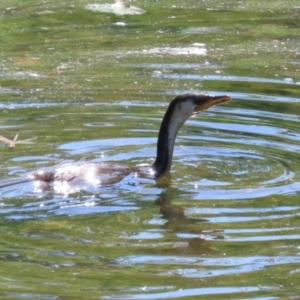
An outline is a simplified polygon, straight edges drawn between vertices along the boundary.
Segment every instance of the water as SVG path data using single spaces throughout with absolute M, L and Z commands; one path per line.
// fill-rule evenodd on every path
M 0 144 L 0 183 L 21 178 L 33 171 L 69 162 L 100 161 L 132 166 L 153 164 L 160 121 L 170 100 L 176 95 L 189 91 L 205 91 L 216 95 L 227 94 L 233 98 L 233 102 L 215 107 L 188 121 L 179 132 L 174 153 L 171 182 L 156 183 L 151 180 L 135 178 L 132 174 L 115 185 L 99 189 L 89 189 L 69 194 L 38 190 L 31 182 L 0 188 L 0 261 L 0 297 L 4 299 L 174 299 L 180 298 L 197 299 L 291 299 L 299 296 L 300 253 L 299 206 L 300 177 L 299 92 L 299 3 L 292 1 L 259 2 L 213 1 L 165 1 L 161 2 L 131 1 L 131 5 L 145 10 L 145 14 L 120 16 L 86 10 L 87 1 L 64 2 L 14 1 L 1 1 L 1 32 L 0 107 L 1 113 L 0 134 L 11 139 L 18 132 L 20 140 L 37 136 L 35 145 L 19 145 L 12 151 Z

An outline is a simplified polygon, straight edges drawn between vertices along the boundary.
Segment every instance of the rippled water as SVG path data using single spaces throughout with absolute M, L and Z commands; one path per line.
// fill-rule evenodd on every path
M 145 9 L 144 15 L 120 16 L 86 10 L 87 1 L 65 3 L 29 1 L 25 4 L 8 0 L 1 3 L 3 55 L 0 73 L 0 135 L 11 138 L 18 132 L 20 140 L 37 136 L 37 143 L 33 145 L 18 145 L 12 152 L 0 143 L 0 263 L 0 297 L 4 299 L 103 299 L 199 299 L 296 299 L 299 295 L 300 254 L 299 203 L 300 180 L 299 11 L 297 1 L 267 3 L 226 1 L 155 2 L 132 1 L 132 5 Z M 212 108 L 187 122 L 180 130 L 176 142 L 170 181 L 156 183 L 151 179 L 136 178 L 133 172 L 114 185 L 71 192 L 41 191 L 34 183 L 21 181 L 33 171 L 72 162 L 110 162 L 127 166 L 152 165 L 156 152 L 156 140 L 161 119 L 169 102 L 174 96 L 191 90 L 230 95 L 233 99 L 230 103 Z

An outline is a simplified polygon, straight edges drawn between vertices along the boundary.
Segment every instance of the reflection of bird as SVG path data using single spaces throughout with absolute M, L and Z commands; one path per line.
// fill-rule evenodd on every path
M 5 142 L 10 150 L 13 150 L 11 149 L 15 148 L 16 144 L 31 144 L 35 142 L 33 142 L 36 138 L 37 137 L 21 140 L 17 140 L 18 138 L 18 134 L 16 134 L 13 140 L 8 139 L 2 136 L 0 136 L 0 141 L 1 141 Z
M 161 124 L 157 144 L 157 154 L 155 162 L 147 172 L 148 176 L 157 179 L 171 169 L 171 167 L 174 145 L 177 133 L 180 128 L 189 117 L 196 115 L 212 106 L 232 100 L 229 96 L 213 96 L 205 94 L 194 94 L 190 93 L 181 95 L 174 98 L 169 105 Z M 146 173 L 137 168 L 133 168 L 117 165 L 105 163 L 94 163 L 70 164 L 66 164 L 52 171 L 40 171 L 30 175 L 30 179 L 37 180 L 47 183 L 52 181 L 68 183 L 68 185 L 78 185 L 83 186 L 87 184 L 98 185 L 104 185 L 116 183 L 132 172 L 136 172 L 142 174 Z

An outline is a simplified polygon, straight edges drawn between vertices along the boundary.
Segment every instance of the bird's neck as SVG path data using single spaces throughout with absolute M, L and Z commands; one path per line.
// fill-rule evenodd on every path
M 187 118 L 184 117 L 177 112 L 173 110 L 169 107 L 162 121 L 159 133 L 157 144 L 157 154 L 156 159 L 153 165 L 152 164 L 152 169 L 154 173 L 155 178 L 158 178 L 166 172 L 170 170 L 172 161 L 174 146 L 177 133 L 180 128 L 183 124 Z

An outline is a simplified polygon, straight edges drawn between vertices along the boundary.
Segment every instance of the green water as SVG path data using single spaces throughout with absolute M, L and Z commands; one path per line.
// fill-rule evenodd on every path
M 1 55 L 0 78 L 0 135 L 11 138 L 18 132 L 21 140 L 37 136 L 35 145 L 18 145 L 12 152 L 0 143 L 0 185 L 4 180 L 22 177 L 35 170 L 73 161 L 104 161 L 133 166 L 153 163 L 156 151 L 156 139 L 161 119 L 169 101 L 176 95 L 189 91 L 203 91 L 218 95 L 227 94 L 233 98 L 233 102 L 216 107 L 188 121 L 179 132 L 174 153 L 171 182 L 159 184 L 130 176 L 116 185 L 68 194 L 39 190 L 29 183 L 0 188 L 0 299 L 297 299 L 300 294 L 300 204 L 300 133 L 300 72 L 299 1 L 131 1 L 131 5 L 142 8 L 146 14 L 121 16 L 86 10 L 87 1 L 11 1 L 0 1 L 0 29 Z

